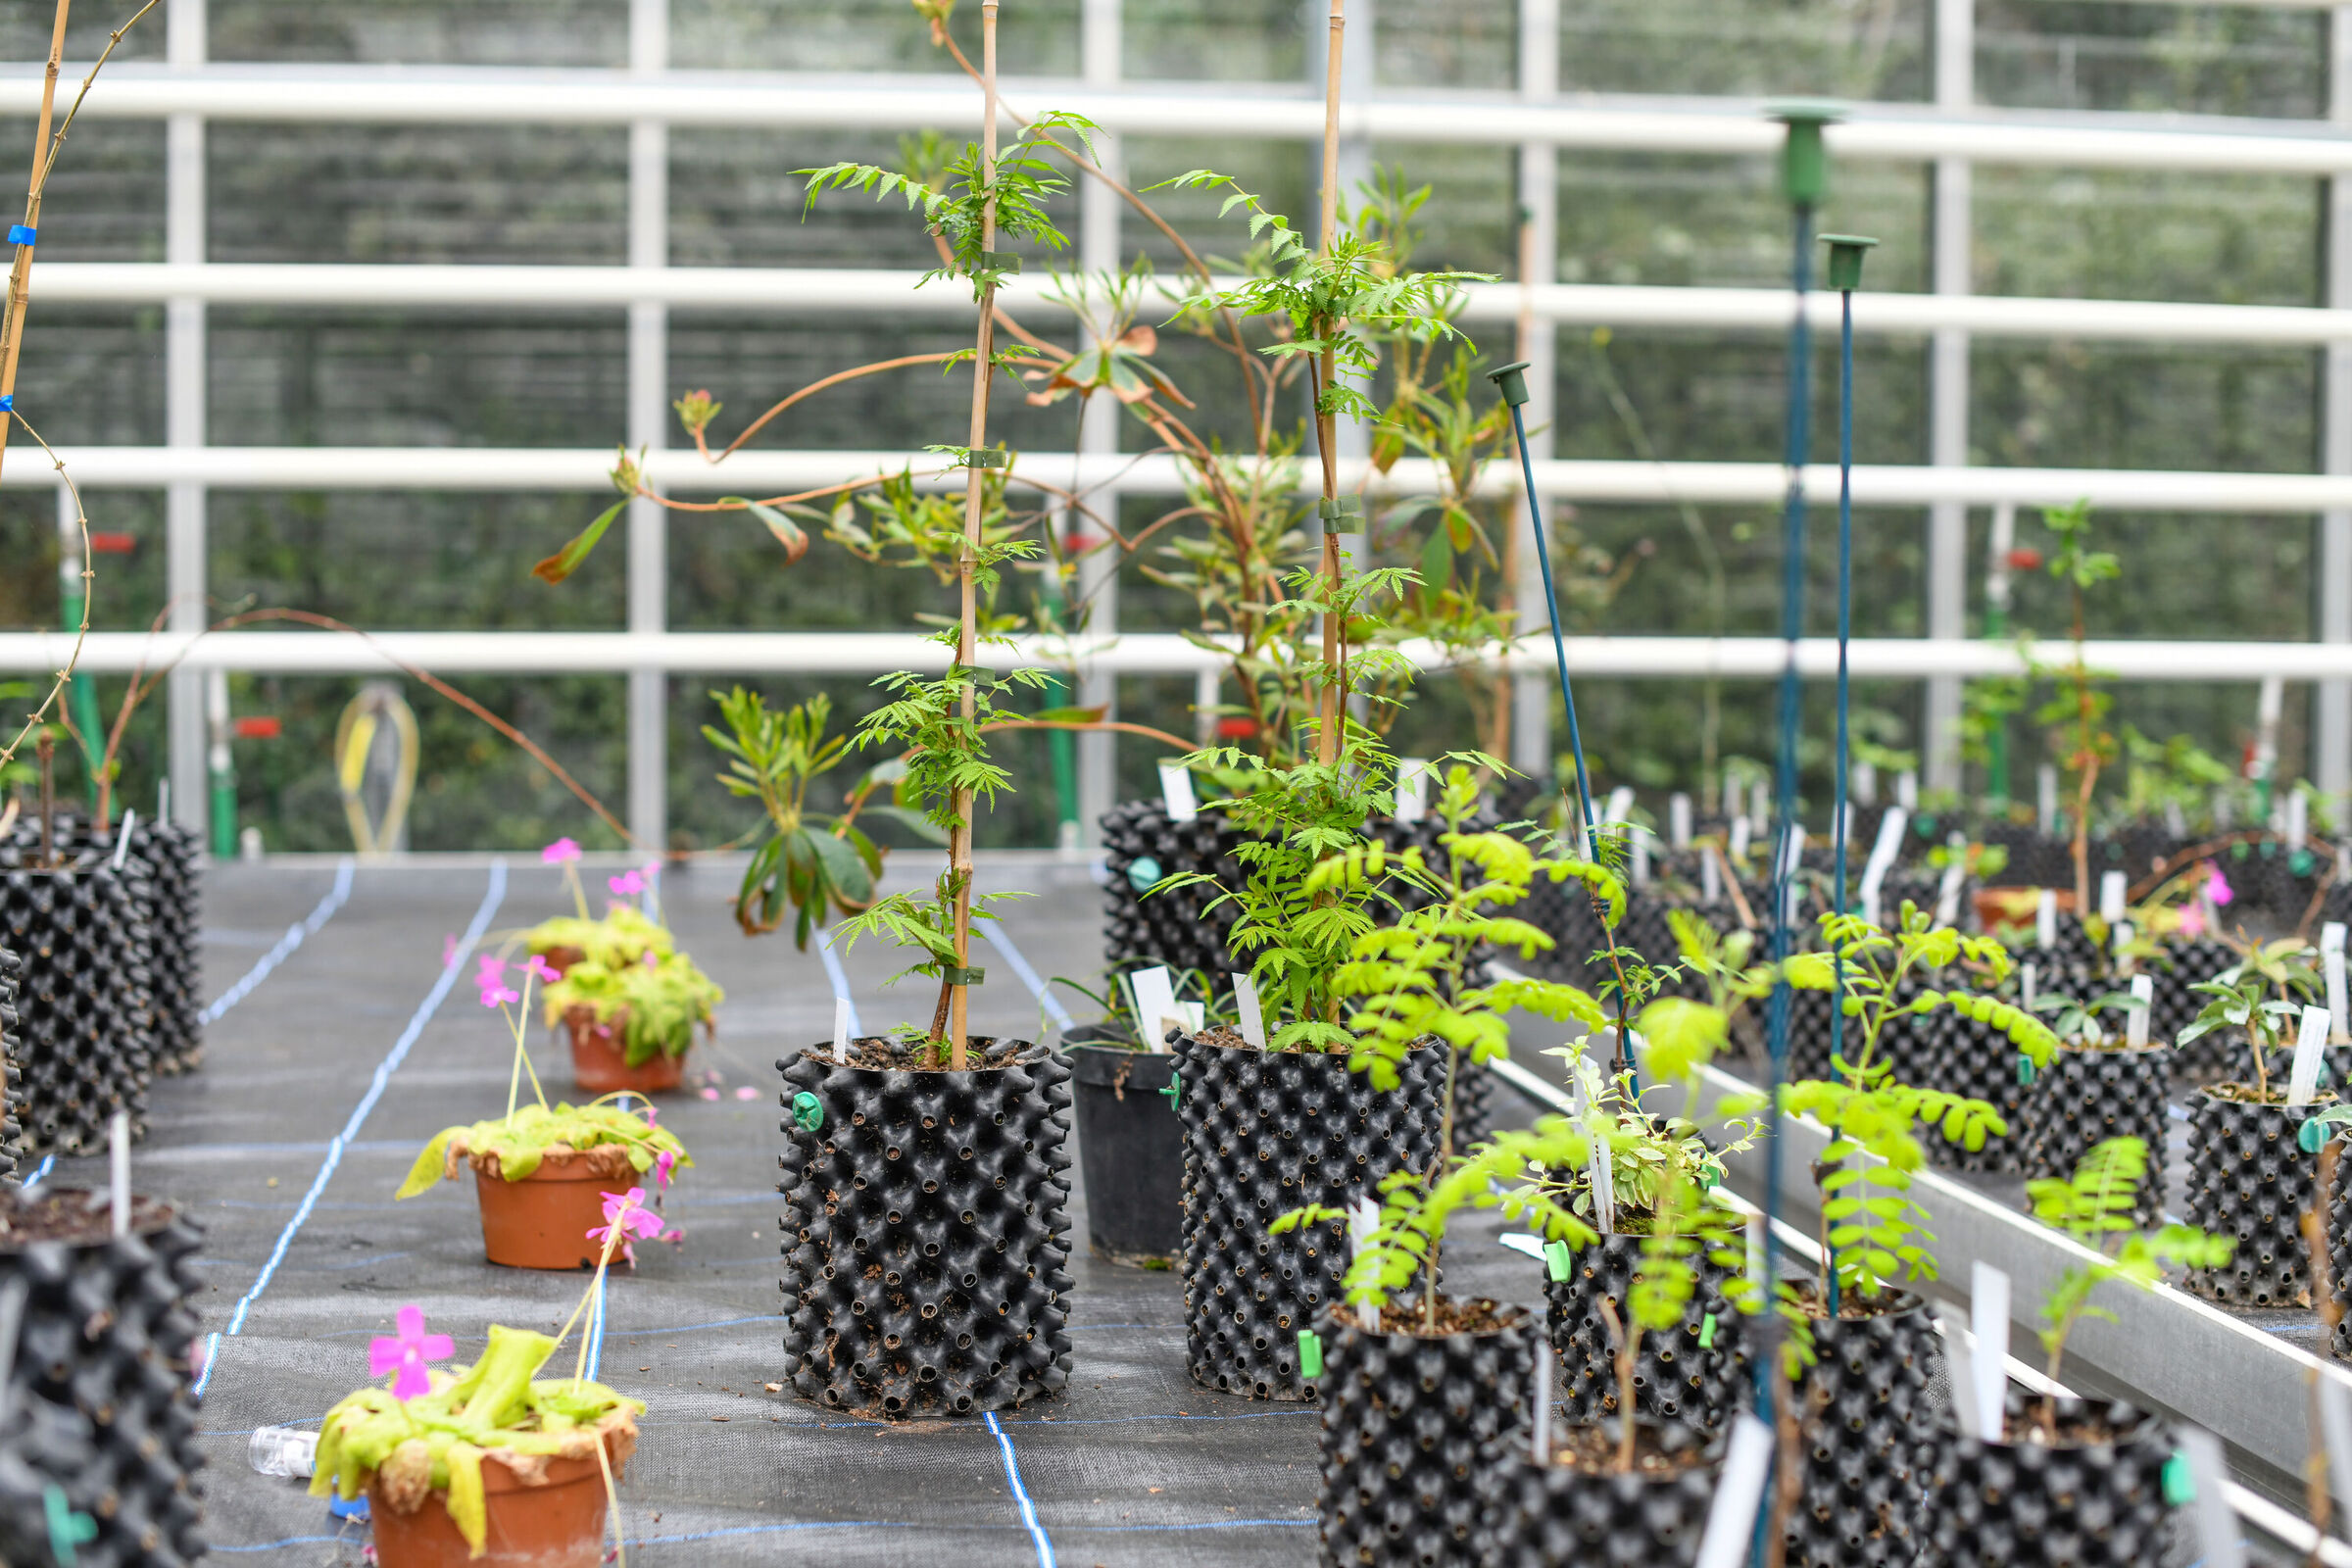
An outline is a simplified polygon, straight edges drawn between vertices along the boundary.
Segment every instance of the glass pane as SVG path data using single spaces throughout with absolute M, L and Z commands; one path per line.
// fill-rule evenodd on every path
M 161 307 L 43 306 L 37 267 L 16 394 L 20 416 L 52 445 L 111 444 L 159 446 L 165 439 L 164 381 L 164 312 Z M 21 431 L 11 445 L 21 452 L 25 449 Z
M 898 268 L 929 270 L 940 259 L 921 218 L 896 197 L 881 201 L 859 190 L 830 192 L 809 209 L 804 180 L 792 172 L 855 161 L 902 171 L 909 166 L 899 137 L 880 133 L 820 131 L 795 127 L 781 130 L 675 130 L 671 140 L 670 249 L 673 266 L 700 267 Z M 969 289 L 942 281 L 929 286 L 968 296 Z M 1075 201 L 1061 203 L 1074 218 Z
M 2312 351 L 2194 349 L 2154 345 L 1981 343 L 1975 348 L 1970 432 L 1975 461 L 1996 465 L 2206 470 L 2311 471 L 2317 447 L 2316 416 L 2320 355 Z
M 1124 72 L 1134 79 L 1151 78 L 1301 82 L 1307 58 L 1304 42 L 1310 8 L 1294 0 L 1127 0 L 1123 14 Z M 1327 10 L 1313 21 L 1320 25 Z
M 163 122 L 94 119 L 78 122 L 70 133 L 46 188 L 38 241 L 40 262 L 159 262 L 164 259 L 165 176 Z M 34 134 L 33 122 L 11 120 L 0 125 L 0 187 L 8 188 L 9 224 L 20 219 Z M 34 292 L 37 303 L 41 291 L 36 273 Z
M 2328 19 L 2325 10 L 2248 5 L 2114 4 L 2107 0 L 1978 0 L 1976 80 L 1980 101 L 1997 105 L 2316 119 L 2327 116 Z
M 322 4 L 319 0 L 211 0 L 208 47 L 215 60 L 286 61 L 418 65 L 429 64 L 611 67 L 627 64 L 629 0 L 368 0 L 365 3 Z
M 670 0 L 672 61 L 679 68 L 813 72 L 956 72 L 960 69 L 908 5 L 864 3 L 845 5 L 836 0 Z M 999 29 L 1000 72 L 1007 78 L 1075 75 L 1079 69 L 1079 0 L 1027 0 L 1004 9 Z M 979 6 L 958 6 L 950 24 L 954 39 L 976 68 L 981 60 Z
M 1759 95 L 1824 95 L 1855 99 L 1917 100 L 1927 97 L 1931 0 L 1582 0 L 1564 7 L 1560 77 L 1563 87 L 1596 92 Z
M 2020 170 L 1984 167 L 1975 171 L 1976 286 L 1984 293 L 2303 305 L 2319 304 L 2323 184 L 2307 178 L 2181 173 L 2166 172 Z

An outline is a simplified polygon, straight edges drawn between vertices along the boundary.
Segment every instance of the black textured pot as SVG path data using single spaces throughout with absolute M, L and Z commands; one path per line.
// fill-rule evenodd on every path
M 1635 1372 L 1636 1415 L 1711 1433 L 1747 1400 L 1750 1389 L 1743 1317 L 1722 1295 L 1734 1274 L 1706 1258 L 1697 1262 L 1698 1286 L 1678 1329 L 1642 1335 Z M 1596 1424 L 1619 1413 L 1619 1390 L 1610 1335 L 1597 1306 L 1606 1298 L 1622 1323 L 1643 1245 L 1640 1236 L 1609 1234 L 1570 1256 L 1567 1279 L 1546 1279 L 1547 1332 L 1558 1358 L 1566 1419 L 1570 1424 Z
M 1139 801 L 1115 805 L 1099 819 L 1107 877 L 1103 889 L 1105 959 L 1113 965 L 1160 963 L 1180 974 L 1198 969 L 1220 991 L 1236 967 L 1224 941 L 1240 914 L 1236 905 L 1221 901 L 1216 887 L 1200 885 L 1145 896 L 1161 878 L 1187 872 L 1217 878 L 1227 886 L 1239 886 L 1245 872 L 1234 853 L 1244 837 L 1220 811 L 1204 811 L 1189 822 L 1175 822 L 1159 803 Z
M 2308 1305 L 2309 1270 L 2306 1245 L 2299 1231 L 2300 1216 L 2314 1201 L 2317 1157 L 2297 1148 L 2301 1125 L 2333 1101 L 2329 1095 L 2305 1107 L 2250 1103 L 2208 1088 L 2192 1096 L 2186 1221 L 2211 1234 L 2234 1238 L 2237 1246 L 2229 1265 L 2187 1270 L 2182 1284 L 2195 1294 L 2241 1308 Z
M 1079 1042 L 1066 1046 L 1072 1074 L 1072 1107 L 1082 1172 L 1089 1242 L 1095 1253 L 1118 1263 L 1166 1267 L 1182 1249 L 1183 1130 L 1172 1101 L 1176 1057 L 1170 1053 L 1143 1053 L 1122 1047 Z
M 897 1042 L 868 1038 L 855 1043 L 863 1065 L 836 1065 L 826 1042 L 777 1063 L 784 1077 L 784 1350 L 795 1391 L 831 1408 L 896 1419 L 921 1414 L 965 1415 L 1017 1406 L 1064 1386 L 1071 1352 L 1068 1333 L 1069 1068 L 1041 1045 L 974 1037 L 966 1072 L 914 1068 Z
M 1785 1526 L 1788 1568 L 1909 1568 L 1920 1538 L 1926 1501 L 1950 1408 L 1939 1334 L 1923 1300 L 1898 1292 L 1889 1310 L 1868 1317 L 1814 1318 L 1812 1325 L 1816 1361 L 1794 1392 L 1802 1416 L 1800 1495 Z
M 93 1568 L 174 1568 L 203 1556 L 196 1474 L 201 1466 L 189 1358 L 199 1324 L 188 1303 L 199 1287 L 190 1260 L 202 1242 L 199 1228 L 163 1203 L 134 1199 L 130 1234 L 115 1239 L 107 1207 L 82 1191 L 60 1190 L 26 1200 L 12 1194 L 0 1200 L 0 1291 L 24 1291 L 23 1327 L 7 1388 L 7 1435 L 0 1446 L 0 1512 L 17 1519 L 28 1500 L 37 1518 L 48 1486 L 61 1488 L 69 1506 L 91 1517 L 98 1534 L 77 1548 L 77 1561 Z
M 2105 1140 L 2130 1136 L 2143 1141 L 2157 1179 L 2142 1183 L 2133 1217 L 2143 1227 L 2159 1223 L 2165 1203 L 2162 1170 L 2168 1125 L 2167 1091 L 2171 1069 L 2171 1048 L 2159 1045 L 2133 1050 L 2061 1049 L 2036 1077 L 2022 1113 L 2024 1171 L 2030 1177 L 2069 1178 L 2089 1150 Z
M 1504 1447 L 1526 1446 L 1533 1416 L 1529 1401 L 1538 1327 L 1525 1310 L 1485 1301 L 1450 1303 L 1491 1325 L 1423 1338 L 1418 1295 L 1409 1293 L 1385 1315 L 1382 1333 L 1358 1328 L 1351 1310 L 1323 1321 L 1320 1531 L 1325 1563 L 1404 1568 L 1477 1568 L 1486 1506 L 1484 1474 Z
M 1652 1468 L 1617 1473 L 1610 1468 L 1621 1432 L 1617 1424 L 1573 1427 L 1556 1437 L 1548 1460 L 1539 1465 L 1525 1444 L 1504 1446 L 1490 1466 L 1487 1538 L 1482 1562 L 1489 1568 L 1553 1568 L 1562 1564 L 1624 1564 L 1651 1568 L 1689 1568 L 1695 1563 L 1722 1462 L 1721 1446 L 1680 1424 L 1639 1421 L 1637 1439 Z
M 129 1111 L 134 1137 L 144 1132 L 145 1084 L 151 1064 L 152 1038 L 145 1027 L 148 1000 L 143 966 L 134 961 L 128 894 L 122 877 L 104 866 L 65 870 L 9 870 L 0 882 L 0 945 L 16 951 L 25 965 L 20 978 L 18 1041 L 11 1054 L 25 1150 L 71 1153 L 104 1146 L 109 1121 L 116 1110 Z
M 1336 1301 L 1348 1259 L 1346 1226 L 1340 1220 L 1270 1235 L 1273 1220 L 1309 1203 L 1343 1208 L 1353 1198 L 1376 1195 L 1378 1181 L 1397 1168 L 1426 1168 L 1435 1154 L 1444 1068 L 1442 1052 L 1421 1050 L 1408 1054 L 1397 1089 L 1379 1093 L 1366 1075 L 1349 1073 L 1345 1055 L 1267 1051 L 1181 1036 L 1176 1045 L 1180 1117 L 1185 1133 L 1183 1252 L 1189 1370 L 1202 1386 L 1260 1398 L 1304 1399 L 1314 1392 L 1298 1371 L 1297 1337 Z
M 2012 1391 L 2007 1397 L 2006 1442 L 1994 1443 L 1947 1432 L 1933 1490 L 1930 1527 L 1919 1568 L 2129 1568 L 2165 1561 L 2170 1540 L 2162 1474 L 2175 1446 L 2162 1420 L 2121 1402 L 2058 1399 L 2055 1442 L 2040 1441 L 2029 1432 L 2042 1401 Z
M 2032 1092 L 2019 1076 L 2020 1052 L 2014 1042 L 1993 1026 L 1943 1008 L 1898 1020 L 1888 1026 L 1887 1035 L 1907 1030 L 1914 1036 L 1911 1046 L 1922 1063 L 1914 1077 L 1897 1070 L 1897 1080 L 1916 1087 L 1935 1089 L 1988 1102 L 1999 1112 L 2009 1133 L 1986 1137 L 1982 1148 L 1974 1151 L 1944 1138 L 1934 1128 L 1926 1129 L 1922 1141 L 1932 1161 L 1946 1168 L 1974 1171 L 2009 1171 L 2018 1169 L 2023 1155 L 2022 1113 Z

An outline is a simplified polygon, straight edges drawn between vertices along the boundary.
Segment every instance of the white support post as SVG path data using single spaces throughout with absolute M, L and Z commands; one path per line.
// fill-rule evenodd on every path
M 629 827 L 642 848 L 659 854 L 667 844 L 667 675 L 651 661 L 629 671 L 627 791 Z M 662 303 L 642 300 L 630 304 L 628 318 L 627 426 L 630 447 L 665 448 L 670 416 L 667 383 L 667 309 Z M 630 125 L 628 226 L 628 261 L 631 268 L 658 269 L 667 267 L 668 126 L 649 118 Z M 666 628 L 667 514 L 660 504 L 642 499 L 632 503 L 628 512 L 627 626 L 632 635 L 659 636 Z M 667 70 L 668 0 L 630 0 L 630 67 L 632 74 L 652 76 Z
M 1527 141 L 1518 147 L 1522 282 L 1532 288 L 1552 283 L 1556 275 L 1558 188 L 1557 147 L 1550 142 Z M 1557 327 L 1529 311 L 1522 316 L 1516 357 L 1530 362 L 1525 377 L 1531 399 L 1525 410 L 1531 455 L 1539 462 L 1551 458 L 1557 368 Z M 1530 778 L 1547 782 L 1551 776 L 1550 698 L 1556 685 L 1549 674 L 1532 671 L 1513 676 L 1510 764 Z M 1519 87 L 1528 102 L 1546 102 L 1557 95 L 1560 0 L 1520 0 Z M 1524 502 L 1514 504 L 1517 557 L 1512 587 L 1518 630 L 1542 636 L 1549 631 L 1545 598 L 1553 588 L 1544 578 Z
M 1938 294 L 1972 294 L 1971 258 L 1972 212 L 1971 166 L 1963 159 L 1947 157 L 1934 163 L 1931 230 L 1933 290 Z M 1962 502 L 1942 500 L 1930 507 L 1926 560 L 1928 635 L 1956 638 L 1965 634 L 1968 508 Z M 1970 338 L 1964 330 L 1936 330 L 1931 344 L 1930 394 L 1930 462 L 1936 466 L 1967 466 Z M 1974 0 L 1936 0 L 1936 103 L 1945 112 L 1964 112 L 1973 104 Z M 1929 788 L 1957 791 L 1962 781 L 1956 732 L 1961 710 L 1962 683 L 1957 676 L 1935 676 L 1927 684 L 1921 740 Z
M 207 443 L 207 305 L 199 298 L 173 298 L 166 306 L 166 439 L 171 448 L 201 448 Z M 209 620 L 206 489 L 199 483 L 174 482 L 166 489 L 166 587 L 171 630 L 199 631 Z M 204 119 L 195 114 L 174 114 L 166 124 L 166 261 L 178 266 L 200 266 L 206 258 L 206 158 Z M 168 755 L 176 820 L 208 839 L 210 792 L 207 786 L 208 728 L 203 675 L 183 668 L 172 671 L 168 686 Z M 208 58 L 206 0 L 171 0 L 167 12 L 167 68 L 173 72 L 200 72 Z
M 1118 740 L 1113 732 L 1081 733 L 1076 744 L 1079 842 L 1089 849 L 1100 845 L 1100 820 L 1115 802 Z M 1099 180 L 1080 178 L 1080 268 L 1089 272 L 1114 271 L 1122 265 L 1122 199 Z M 1123 74 L 1122 0 L 1084 0 L 1081 46 L 1084 77 L 1090 87 L 1115 89 Z M 1075 591 L 1086 612 L 1088 632 L 1106 636 L 1118 628 L 1119 551 L 1115 543 L 1106 541 L 1079 562 Z M 1095 398 L 1085 412 L 1078 444 L 1082 453 L 1105 457 L 1119 451 L 1121 408 L 1109 398 Z M 1084 665 L 1078 672 L 1078 704 L 1101 710 L 1105 718 L 1117 717 L 1117 680 L 1113 672 Z M 1097 156 L 1105 172 L 1124 180 L 1124 156 L 1117 136 L 1103 133 L 1097 140 Z M 1090 504 L 1115 525 L 1120 493 L 1114 484 L 1091 496 Z M 1081 515 L 1073 522 L 1078 534 L 1090 540 L 1106 537 Z
M 2338 678 L 2314 683 L 2312 780 L 2324 796 L 2336 804 L 2339 832 L 2352 800 L 2352 681 Z M 2324 512 L 2319 522 L 2317 635 L 2324 642 L 2352 642 L 2352 509 Z M 2325 350 L 2322 401 L 2322 469 L 2328 474 L 2352 474 L 2352 342 L 2336 341 Z M 2327 302 L 2333 309 L 2352 309 L 2352 175 L 2338 174 L 2328 182 L 2325 242 Z M 2337 125 L 2352 125 L 2352 3 L 2335 6 L 2330 19 L 2329 81 L 2330 117 Z

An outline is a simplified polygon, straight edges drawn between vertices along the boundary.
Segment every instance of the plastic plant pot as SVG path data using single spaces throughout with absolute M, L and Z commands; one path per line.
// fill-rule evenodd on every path
M 1532 1419 L 1529 1397 L 1541 1322 L 1522 1308 L 1485 1300 L 1440 1301 L 1440 1333 L 1424 1335 L 1422 1299 L 1418 1290 L 1406 1292 L 1388 1309 L 1377 1332 L 1359 1328 L 1353 1307 L 1334 1314 L 1319 1329 L 1325 1349 L 1319 1516 L 1325 1562 L 1378 1568 L 1479 1568 L 1488 1508 L 1486 1468 L 1504 1447 L 1526 1447 Z
M 486 1253 L 490 1262 L 505 1266 L 548 1270 L 594 1268 L 601 1244 L 588 1240 L 588 1231 L 604 1226 L 603 1194 L 632 1185 L 629 1181 L 596 1173 L 588 1157 L 576 1154 L 548 1157 L 528 1176 L 513 1182 L 477 1167 L 475 1173 Z
M 1815 1363 L 1793 1390 L 1783 1383 L 1779 1396 L 1795 1399 L 1801 1412 L 1799 1498 L 1787 1517 L 1786 1534 L 1788 1568 L 1881 1568 L 1911 1564 L 1924 1527 L 1928 1488 L 1936 1475 L 1950 1408 L 1939 1335 L 1926 1303 L 1917 1297 L 1896 1291 L 1882 1309 L 1868 1315 L 1813 1318 Z
M 475 1557 L 446 1508 L 446 1493 L 429 1492 L 413 1511 L 401 1512 L 388 1498 L 380 1476 L 368 1489 L 377 1568 L 597 1568 L 604 1561 L 607 1497 L 599 1464 L 592 1458 L 554 1458 L 544 1466 L 544 1482 L 529 1484 L 493 1452 L 482 1463 L 486 1518 L 485 1553 Z M 620 1481 L 623 1461 L 605 1440 L 615 1485 Z
M 609 1021 L 598 1023 L 591 1007 L 576 1004 L 565 1009 L 564 1020 L 569 1033 L 575 1084 L 585 1094 L 596 1097 L 623 1091 L 646 1095 L 676 1090 L 682 1082 L 686 1050 L 673 1054 L 659 1049 L 634 1067 L 627 1062 L 623 1038 L 628 1009 L 619 1009 Z
M 1175 1056 L 1168 1053 L 1147 1053 L 1116 1046 L 1064 1039 L 1072 1071 L 1073 1114 L 1086 1192 L 1090 1249 L 1098 1255 L 1123 1265 L 1168 1268 L 1182 1248 L 1183 1128 L 1174 1104 Z
M 2108 1050 L 2076 1046 L 2062 1047 L 2036 1078 L 2023 1111 L 2024 1170 L 2029 1177 L 2067 1178 L 2094 1146 L 2111 1138 L 2135 1137 L 2151 1150 L 2163 1150 L 2168 1128 L 2167 1088 L 2172 1067 L 2172 1048 L 2155 1044 L 2144 1048 Z M 2163 1183 L 2153 1180 L 2141 1187 L 2133 1218 L 2138 1225 L 2151 1226 L 2162 1220 Z
M 2327 1093 L 2308 1105 L 2262 1104 L 2233 1096 L 2252 1091 L 2242 1084 L 2200 1090 L 2190 1101 L 2189 1174 L 2185 1219 L 2213 1235 L 2233 1237 L 2237 1244 L 2230 1262 L 2218 1268 L 2191 1268 L 2182 1281 L 2191 1293 L 2239 1308 L 2284 1308 L 2309 1303 L 2309 1253 L 2299 1229 L 2300 1217 L 2315 1200 L 2317 1155 L 2298 1147 L 2303 1124 L 2336 1100 Z
M 2035 1429 L 2042 1400 L 2012 1391 L 2008 1396 L 2003 1442 L 1986 1441 L 1947 1431 L 1932 1494 L 1922 1563 L 1948 1568 L 2116 1568 L 2166 1561 L 2171 1542 L 2163 1474 L 2175 1445 L 2163 1422 L 2123 1402 L 2059 1399 L 2055 1407 L 2055 1442 Z
M 539 955 L 559 979 L 574 965 L 584 960 L 586 955 L 584 950 L 576 946 L 558 945 Z
M 1637 1450 L 1644 1462 L 1629 1473 L 1611 1469 L 1621 1434 L 1617 1422 L 1572 1427 L 1556 1435 L 1546 1462 L 1537 1464 L 1526 1442 L 1500 1449 L 1489 1468 L 1484 1568 L 1548 1568 L 1554 1564 L 1640 1564 L 1643 1568 L 1690 1568 L 1695 1562 L 1722 1464 L 1722 1446 L 1682 1424 L 1637 1419 Z
M 1708 1258 L 1696 1258 L 1697 1287 L 1677 1329 L 1643 1334 L 1637 1358 L 1634 1385 L 1637 1417 L 1712 1433 L 1751 1397 L 1752 1380 L 1745 1351 L 1746 1320 L 1723 1295 L 1734 1273 Z M 1558 1359 L 1565 1416 L 1570 1424 L 1597 1424 L 1618 1415 L 1619 1393 L 1611 1337 L 1597 1306 L 1605 1297 L 1623 1320 L 1645 1239 L 1632 1235 L 1603 1234 L 1595 1244 L 1568 1254 L 1566 1278 L 1546 1278 L 1547 1332 Z

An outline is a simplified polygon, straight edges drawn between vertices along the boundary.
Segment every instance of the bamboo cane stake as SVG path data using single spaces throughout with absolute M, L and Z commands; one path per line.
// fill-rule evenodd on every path
M 56 91 L 60 80 L 71 0 L 56 0 L 52 44 L 47 60 L 30 172 L 24 226 L 38 231 L 44 198 Z M 17 245 L 10 279 L 5 360 L 0 363 L 0 394 L 13 400 L 29 299 L 29 277 L 35 245 Z M 4 465 L 9 437 L 15 421 L 13 409 L 0 409 L 0 465 Z

